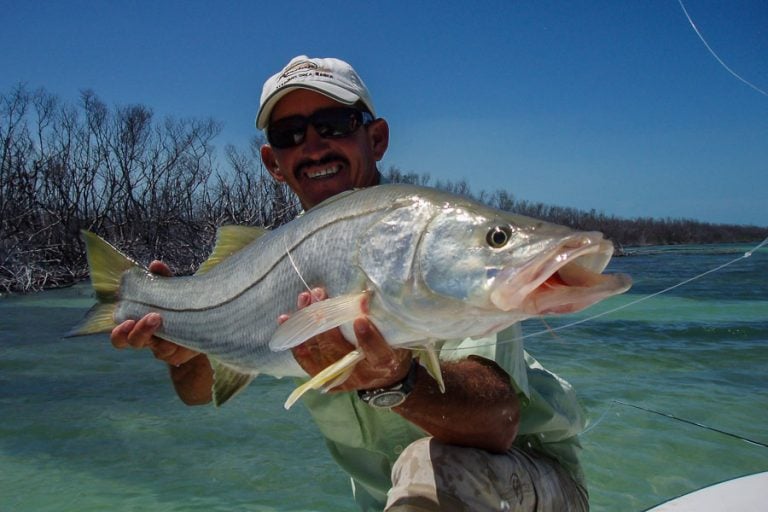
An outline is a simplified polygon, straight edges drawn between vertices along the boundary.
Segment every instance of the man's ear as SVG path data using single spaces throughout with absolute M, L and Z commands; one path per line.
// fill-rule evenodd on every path
M 379 118 L 370 123 L 367 128 L 367 133 L 376 162 L 382 159 L 388 147 L 389 135 L 389 128 L 386 120 Z
M 278 164 L 273 150 L 270 145 L 266 144 L 261 147 L 260 152 L 263 165 L 264 164 L 268 171 L 275 180 L 283 183 L 285 179 Z

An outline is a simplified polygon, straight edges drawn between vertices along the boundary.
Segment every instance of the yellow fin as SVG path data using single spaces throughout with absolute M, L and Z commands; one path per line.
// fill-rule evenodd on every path
M 81 232 L 86 245 L 86 252 L 92 286 L 100 302 L 105 303 L 116 301 L 122 275 L 126 271 L 134 267 L 142 267 L 140 265 L 94 233 L 83 230 Z
M 213 399 L 215 406 L 219 407 L 225 403 L 231 398 L 246 387 L 251 382 L 255 376 L 254 374 L 246 374 L 238 371 L 210 357 L 209 359 L 214 372 L 213 395 Z
M 82 322 L 65 335 L 67 337 L 84 335 L 110 331 L 116 324 L 113 319 L 113 314 L 115 309 L 122 276 L 124 272 L 134 267 L 142 268 L 138 263 L 126 256 L 110 244 L 92 232 L 83 230 L 81 232 L 86 245 L 86 252 L 89 268 L 91 283 L 99 303 L 90 310 Z
M 204 274 L 229 257 L 269 231 L 260 227 L 236 225 L 226 225 L 218 228 L 217 232 L 215 245 L 211 254 L 207 260 L 201 264 L 196 273 L 196 275 Z
M 69 337 L 80 336 L 99 333 L 110 332 L 116 325 L 113 316 L 116 307 L 116 303 L 102 304 L 98 303 L 91 308 L 86 314 L 85 318 L 77 325 L 68 332 L 64 337 Z
M 440 363 L 434 343 L 430 342 L 418 351 L 420 363 L 424 366 L 427 371 L 435 380 L 438 384 L 441 393 L 445 393 L 445 385 L 440 366 Z
M 354 370 L 354 366 L 352 366 L 343 371 L 338 377 L 324 385 L 322 392 L 325 393 L 338 386 L 344 383 L 350 376 Z
M 325 387 L 327 383 L 336 384 L 340 376 L 348 372 L 361 360 L 365 357 L 361 351 L 357 350 L 353 350 L 336 362 L 330 365 L 310 379 L 310 380 L 298 387 L 290 394 L 284 405 L 286 410 L 290 408 L 303 394 L 310 390 Z

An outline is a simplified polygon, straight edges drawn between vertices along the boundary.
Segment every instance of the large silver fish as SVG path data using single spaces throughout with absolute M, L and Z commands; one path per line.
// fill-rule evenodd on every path
M 351 324 L 361 313 L 363 299 L 367 304 L 367 314 L 391 345 L 425 351 L 430 357 L 421 358 L 439 380 L 439 370 L 431 346 L 440 340 L 487 336 L 529 317 L 578 311 L 607 297 L 626 291 L 631 283 L 629 276 L 601 274 L 613 253 L 613 245 L 596 232 L 582 232 L 487 207 L 474 201 L 433 189 L 406 185 L 384 185 L 336 195 L 283 227 L 268 232 L 254 228 L 220 228 L 214 253 L 194 276 L 167 278 L 153 275 L 92 233 L 85 234 L 92 283 L 100 302 L 70 335 L 106 332 L 125 319 L 137 319 L 152 311 L 162 314 L 163 324 L 158 336 L 207 354 L 215 369 L 214 400 L 220 405 L 260 373 L 276 376 L 306 376 L 287 349 L 338 325 L 348 339 L 355 340 Z M 334 386 L 364 356 L 356 350 L 292 394 L 287 406 L 309 387 Z M 298 311 L 278 329 L 277 315 L 295 310 L 296 296 L 308 287 L 325 287 L 330 298 Z

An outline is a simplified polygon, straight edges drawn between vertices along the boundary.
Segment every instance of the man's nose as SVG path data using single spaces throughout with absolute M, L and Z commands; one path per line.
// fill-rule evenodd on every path
M 313 126 L 309 125 L 306 132 L 302 147 L 302 150 L 306 153 L 312 154 L 321 151 L 325 151 L 328 147 L 327 140 L 321 136 Z

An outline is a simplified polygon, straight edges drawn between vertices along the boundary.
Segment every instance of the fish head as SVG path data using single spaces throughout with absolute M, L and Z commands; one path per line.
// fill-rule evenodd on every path
M 514 314 L 517 320 L 540 315 L 571 313 L 581 310 L 605 298 L 628 290 L 631 285 L 629 276 L 618 274 L 602 274 L 613 253 L 613 245 L 598 232 L 579 232 L 565 227 L 467 202 L 447 203 L 431 219 L 420 239 L 416 267 L 422 283 L 435 294 L 461 301 L 481 311 L 494 310 Z

